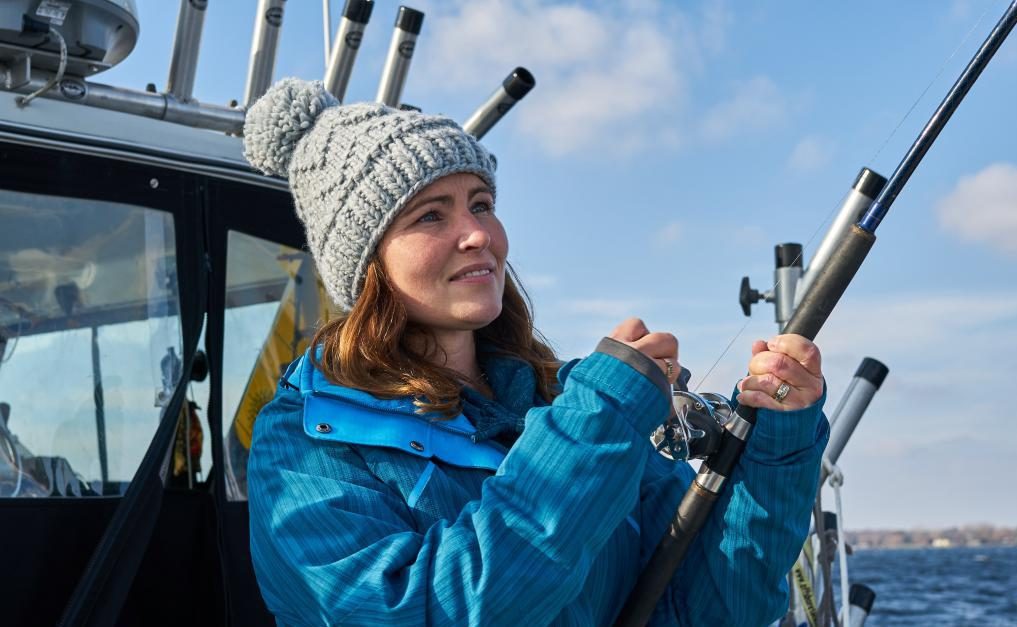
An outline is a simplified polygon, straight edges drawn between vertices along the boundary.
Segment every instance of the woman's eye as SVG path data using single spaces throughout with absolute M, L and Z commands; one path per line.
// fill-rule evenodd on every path
M 423 223 L 430 222 L 434 222 L 440 219 L 440 217 L 436 211 L 428 211 L 418 218 L 417 222 Z
M 493 212 L 494 210 L 493 206 L 486 202 L 479 202 L 472 207 L 471 211 L 474 213 Z

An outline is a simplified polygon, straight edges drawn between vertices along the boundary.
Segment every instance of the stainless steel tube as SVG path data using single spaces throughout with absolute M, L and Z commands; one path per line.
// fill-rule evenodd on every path
M 833 222 L 813 256 L 798 283 L 795 292 L 795 307 L 799 304 L 803 295 L 837 248 L 840 241 L 853 224 L 855 224 L 885 184 L 886 179 L 871 169 L 863 167 Z
M 68 77 L 60 81 L 56 87 L 43 93 L 40 98 L 59 100 L 191 126 L 235 134 L 242 133 L 244 119 L 243 110 L 193 102 L 182 102 L 170 95 L 131 90 L 85 81 L 76 77 Z M 38 70 L 32 72 L 32 79 L 15 90 L 20 93 L 29 93 L 46 83 L 53 75 L 49 72 Z
M 400 6 L 396 21 L 392 40 L 390 45 L 377 95 L 376 101 L 392 107 L 398 107 L 415 48 L 415 43 L 421 29 L 424 16 L 423 12 L 404 6 Z
M 284 13 L 285 0 L 260 0 L 255 20 L 244 99 L 245 107 L 250 107 L 271 85 L 277 53 L 278 44 Z
M 179 101 L 189 101 L 192 96 L 204 19 L 208 0 L 182 0 L 178 19 L 166 91 Z
M 373 7 L 373 0 L 347 0 L 336 34 L 331 46 L 331 52 L 325 74 L 324 81 L 325 88 L 339 100 L 343 100 L 348 85 L 356 55 L 361 44 L 363 33 L 370 18 Z
M 881 361 L 867 357 L 863 359 L 836 409 L 831 416 L 831 434 L 824 456 L 835 464 L 866 410 L 888 373 L 888 369 Z M 823 470 L 820 480 L 825 480 L 827 473 Z
M 802 274 L 802 246 L 797 243 L 785 243 L 775 246 L 775 264 L 773 298 L 775 305 L 775 321 L 781 331 L 794 312 L 794 300 L 796 287 Z
M 477 109 L 463 125 L 464 130 L 480 139 L 520 100 L 535 86 L 535 80 L 531 73 L 523 67 L 516 67 L 504 80 L 481 107 Z

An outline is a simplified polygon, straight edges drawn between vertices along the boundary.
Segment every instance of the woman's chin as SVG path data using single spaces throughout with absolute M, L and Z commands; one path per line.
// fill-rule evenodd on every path
M 459 308 L 453 313 L 451 317 L 458 322 L 461 328 L 475 330 L 485 327 L 494 321 L 501 313 L 501 302 L 494 305 L 473 305 L 466 307 Z

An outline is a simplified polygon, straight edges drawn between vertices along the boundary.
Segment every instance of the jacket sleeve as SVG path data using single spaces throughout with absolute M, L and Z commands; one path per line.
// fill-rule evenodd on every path
M 527 427 L 494 476 L 484 482 L 481 498 L 469 503 L 454 521 L 443 521 L 421 531 L 415 530 L 404 500 L 371 473 L 352 447 L 314 444 L 301 432 L 301 401 L 295 392 L 281 390 L 258 419 L 249 467 L 252 557 L 265 600 L 281 624 L 500 624 L 547 624 L 579 594 L 593 561 L 610 536 L 636 504 L 645 455 L 645 439 L 667 411 L 667 396 L 657 381 L 609 351 L 595 353 L 573 368 L 561 395 L 549 406 L 532 409 L 527 415 Z
M 786 579 L 808 533 L 811 511 L 817 488 L 820 463 L 829 435 L 829 425 L 821 410 L 825 399 L 825 389 L 823 397 L 810 407 L 789 412 L 758 411 L 756 424 L 745 451 L 701 531 L 690 547 L 682 566 L 671 581 L 669 609 L 665 603 L 658 604 L 652 624 L 713 625 L 767 625 L 779 618 L 787 608 L 788 593 Z M 652 514 L 669 518 L 683 495 L 682 489 L 677 498 L 663 499 L 672 504 L 670 512 Z M 684 488 L 693 474 L 686 468 L 670 474 L 686 476 L 680 483 Z

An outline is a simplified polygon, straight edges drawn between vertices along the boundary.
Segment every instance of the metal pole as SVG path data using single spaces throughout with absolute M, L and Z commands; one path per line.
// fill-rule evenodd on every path
M 370 18 L 374 6 L 372 0 L 347 0 L 338 26 L 326 69 L 324 81 L 325 88 L 341 102 L 344 98 L 355 59 L 362 41 L 363 33 Z
M 479 140 L 520 100 L 535 86 L 535 79 L 529 71 L 522 67 L 517 67 L 505 78 L 501 84 L 481 106 L 470 117 L 463 125 L 464 130 Z
M 208 0 L 182 0 L 178 19 L 166 91 L 179 101 L 186 102 L 191 101 L 204 19 Z
M 398 107 L 415 48 L 415 43 L 421 29 L 424 17 L 424 13 L 405 6 L 400 6 L 389 50 L 376 97 L 376 101 L 391 107 Z
M 875 229 L 942 128 L 987 63 L 1017 22 L 1017 0 L 1014 0 L 911 148 L 865 216 L 845 234 L 831 260 L 820 272 L 786 327 L 785 332 L 798 334 L 810 339 L 815 338 L 875 242 Z M 621 625 L 645 625 L 674 573 L 681 564 L 688 548 L 706 521 L 724 486 L 739 460 L 756 421 L 756 408 L 741 405 L 725 425 L 724 438 L 718 452 L 706 460 L 678 507 L 675 517 L 638 580 L 615 624 Z
M 327 66 L 331 55 L 331 50 L 332 46 L 330 38 L 331 36 L 331 13 L 330 0 L 323 0 L 323 20 L 324 52 L 324 61 Z
M 102 487 L 99 491 L 102 495 L 109 480 L 108 469 L 108 458 L 106 436 L 105 411 L 97 328 L 93 326 L 91 330 L 91 351 L 94 397 L 98 451 L 102 483 Z
M 803 258 L 802 245 L 797 243 L 785 243 L 775 246 L 775 264 L 773 297 L 775 305 L 775 321 L 778 326 L 778 330 L 782 330 L 794 311 L 794 299 L 796 287 L 802 274 Z
M 235 134 L 243 132 L 244 114 L 242 110 L 195 102 L 180 102 L 171 95 L 130 90 L 87 81 L 74 77 L 67 77 L 60 81 L 58 88 L 51 89 L 41 94 L 40 98 L 59 100 L 177 123 L 198 128 L 203 128 Z M 32 70 L 30 81 L 13 90 L 20 93 L 29 93 L 46 82 L 53 74 L 40 70 Z
M 284 0 L 260 0 L 255 20 L 244 99 L 245 107 L 250 107 L 271 85 L 277 53 L 278 42 L 284 14 Z

